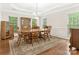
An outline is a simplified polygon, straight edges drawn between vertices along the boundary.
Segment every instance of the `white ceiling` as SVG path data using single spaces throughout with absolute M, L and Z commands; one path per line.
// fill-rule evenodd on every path
M 62 8 L 60 7 L 64 8 L 63 7 L 71 5 L 70 3 L 2 3 L 2 10 L 5 11 L 13 11 L 26 13 L 31 14 L 35 11 L 36 11 L 40 14 L 48 12 L 48 11 L 52 10 L 52 11 L 58 8 Z M 39 8 L 36 8 L 37 7 Z

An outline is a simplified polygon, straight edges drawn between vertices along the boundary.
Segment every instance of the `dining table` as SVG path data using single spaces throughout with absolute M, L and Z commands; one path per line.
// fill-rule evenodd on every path
M 43 36 L 41 35 L 45 33 L 43 32 L 48 29 L 41 28 L 43 29 L 33 29 L 25 30 L 21 30 L 22 35 L 25 35 L 23 36 L 24 40 L 26 37 L 30 37 L 33 32 L 39 31 L 37 32 L 39 32 L 39 36 L 40 40 L 41 38 L 43 39 L 45 39 L 41 37 Z M 30 36 L 29 35 L 30 33 Z M 29 40 L 30 40 L 30 39 L 29 38 Z
M 23 38 L 24 41 L 29 44 L 32 44 L 32 34 L 37 31 L 39 33 L 39 37 L 37 38 L 40 38 L 41 41 L 42 39 L 45 40 L 44 36 L 43 38 L 42 35 L 43 33 L 44 35 L 44 31 L 49 29 L 42 28 L 40 29 L 34 29 L 24 30 L 26 29 L 19 31 L 18 35 L 19 33 L 20 36 L 18 37 Z M 20 43 L 21 43 L 22 40 L 17 41 Z
M 21 33 L 33 32 L 35 31 L 44 32 L 44 30 L 48 30 L 43 28 L 41 29 L 33 29 L 25 30 L 21 30 Z

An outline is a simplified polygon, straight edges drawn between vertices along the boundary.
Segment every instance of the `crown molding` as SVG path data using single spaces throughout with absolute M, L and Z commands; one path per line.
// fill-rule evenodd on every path
M 40 16 L 46 16 L 53 13 L 60 12 L 61 11 L 67 10 L 71 8 L 73 8 L 77 6 L 79 6 L 79 4 L 76 3 L 69 4 L 62 7 L 57 7 L 53 9 L 53 8 L 49 8 L 49 9 L 45 10 L 44 11 L 40 12 L 40 14 L 39 14 Z M 9 10 L 8 9 L 2 9 L 2 12 L 10 12 L 10 13 L 22 14 L 22 15 L 29 15 L 30 16 L 34 15 L 32 14 L 32 11 L 26 11 L 24 10 L 22 11 L 22 10 L 18 10 L 18 9 L 16 9 L 16 7 L 13 7 L 13 9 Z M 12 7 L 12 6 L 11 6 Z
M 18 11 L 10 10 L 3 10 L 2 13 L 11 13 L 20 15 L 31 16 L 31 13 L 27 12 Z
M 51 9 L 47 11 L 41 13 L 42 16 L 46 16 L 50 14 L 63 11 L 68 10 L 72 8 L 74 8 L 78 6 L 79 6 L 79 4 L 75 3 L 71 4 L 61 7 L 53 9 Z

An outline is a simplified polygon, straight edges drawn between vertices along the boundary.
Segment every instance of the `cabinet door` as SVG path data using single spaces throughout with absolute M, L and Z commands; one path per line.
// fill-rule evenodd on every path
M 21 17 L 21 29 L 29 29 L 30 27 L 31 20 L 32 19 L 28 18 Z
M 1 39 L 6 39 L 6 21 L 1 21 Z
M 77 47 L 79 43 L 78 44 L 79 38 L 79 29 L 73 29 L 71 33 L 72 39 L 71 38 L 73 47 Z

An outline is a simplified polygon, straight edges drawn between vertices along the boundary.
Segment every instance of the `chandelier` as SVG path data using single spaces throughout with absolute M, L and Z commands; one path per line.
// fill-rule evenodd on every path
M 34 5 L 33 16 L 35 19 L 39 19 L 39 14 L 38 7 L 38 3 L 35 3 Z

